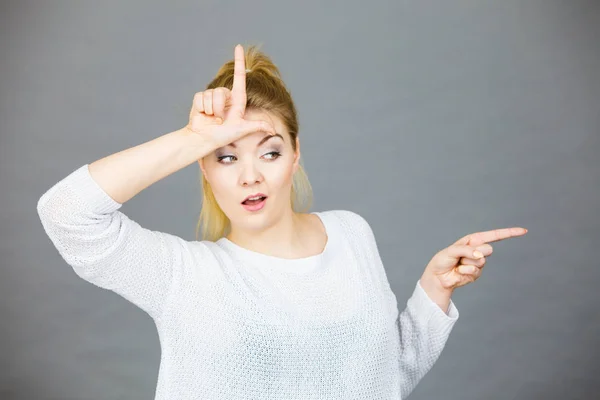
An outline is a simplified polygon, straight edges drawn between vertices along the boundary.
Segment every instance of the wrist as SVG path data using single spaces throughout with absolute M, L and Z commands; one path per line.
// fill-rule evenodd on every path
M 454 288 L 447 288 L 442 285 L 440 280 L 433 274 L 429 272 L 425 271 L 420 278 L 422 286 L 427 286 L 427 288 L 433 292 L 441 294 L 452 294 Z
M 451 297 L 453 293 L 453 289 L 443 288 L 438 278 L 433 275 L 429 273 L 425 272 L 420 279 L 420 284 L 423 289 L 426 293 L 429 298 L 435 303 L 446 313 L 449 307 Z
M 174 131 L 170 133 L 179 138 L 181 142 L 185 156 L 191 160 L 190 163 L 202 159 L 212 151 L 210 147 L 202 137 L 202 136 L 190 130 L 186 127 Z

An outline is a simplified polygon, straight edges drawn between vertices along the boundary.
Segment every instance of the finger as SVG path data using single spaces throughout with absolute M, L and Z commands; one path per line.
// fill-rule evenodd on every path
M 199 113 L 190 117 L 190 126 L 192 131 L 197 132 L 201 131 L 207 124 L 214 125 L 219 125 L 223 122 L 220 118 L 206 115 L 205 113 Z
M 489 244 L 484 244 L 474 247 L 485 255 L 483 256 L 488 256 L 492 254 L 493 252 L 493 247 Z
M 197 92 L 194 96 L 192 110 L 193 114 L 194 112 L 198 112 L 200 113 L 204 112 L 203 99 L 203 92 Z
M 484 257 L 483 253 L 476 249 L 476 247 L 467 245 L 452 245 L 446 249 L 449 256 L 454 258 L 457 260 L 462 257 L 475 259 L 479 259 Z
M 246 91 L 246 84 L 245 59 L 244 50 L 242 46 L 238 44 L 235 48 L 234 55 L 234 75 L 232 89 L 232 110 L 238 117 L 243 117 L 247 100 Z
M 482 272 L 480 268 L 474 265 L 459 265 L 457 269 L 459 273 L 463 274 L 464 275 L 471 275 L 475 277 L 475 278 L 479 276 Z
M 210 90 L 206 90 L 203 94 L 203 100 L 204 110 L 205 114 L 209 115 L 213 115 L 213 89 L 208 89 Z
M 472 245 L 479 245 L 485 243 L 500 241 L 508 238 L 521 236 L 527 233 L 527 229 L 519 227 L 513 227 L 511 228 L 507 228 L 475 233 L 467 235 L 455 242 L 455 244 L 464 244 L 468 243 Z
M 223 119 L 225 118 L 225 110 L 227 94 L 228 88 L 220 87 L 213 90 L 213 102 L 212 106 L 214 115 Z
M 505 239 L 524 235 L 527 231 L 526 229 L 519 227 L 515 227 L 511 228 L 498 229 L 484 232 L 479 232 L 475 234 L 475 240 L 482 243 L 486 243 L 500 241 Z
M 481 268 L 485 265 L 486 261 L 487 261 L 485 257 L 478 259 L 471 258 L 465 257 L 461 257 L 458 264 L 475 265 Z

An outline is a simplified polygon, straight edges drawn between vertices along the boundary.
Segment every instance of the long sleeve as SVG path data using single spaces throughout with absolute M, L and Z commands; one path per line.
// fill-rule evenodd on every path
M 439 357 L 444 347 L 453 327 L 459 316 L 459 312 L 451 299 L 447 314 L 430 298 L 421 286 L 419 280 L 405 308 L 398 316 L 396 320 L 396 327 L 398 331 L 398 372 L 400 376 L 400 383 L 401 399 L 407 398 L 420 381 L 432 367 Z M 368 223 L 362 216 L 355 214 L 359 217 L 357 223 L 362 231 L 366 241 L 367 250 L 374 261 L 382 283 L 390 292 L 391 289 L 376 243 L 373 231 Z
M 439 358 L 453 327 L 459 316 L 459 312 L 451 299 L 447 315 L 435 302 L 428 297 L 418 280 L 412 296 L 408 299 L 406 308 L 399 314 L 396 324 L 399 334 L 399 343 L 400 353 L 398 357 L 402 399 L 407 397 Z
M 111 198 L 97 183 L 89 173 L 88 164 L 84 164 L 46 191 L 38 201 L 37 209 L 43 228 L 62 257 L 74 270 L 78 276 L 99 287 L 113 291 L 145 311 L 153 318 L 159 317 L 164 302 L 169 293 L 175 268 L 180 265 L 186 242 L 179 237 L 165 233 L 145 229 L 118 210 L 122 205 Z

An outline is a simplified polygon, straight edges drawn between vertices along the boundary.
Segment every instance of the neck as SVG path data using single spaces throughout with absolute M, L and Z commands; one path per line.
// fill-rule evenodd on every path
M 276 257 L 287 258 L 294 258 L 296 254 L 301 253 L 305 247 L 302 238 L 302 233 L 304 225 L 304 220 L 301 214 L 288 208 L 280 218 L 275 218 L 276 222 L 260 230 L 253 231 L 237 229 L 233 226 L 230 233 L 225 237 L 232 242 L 249 250 Z

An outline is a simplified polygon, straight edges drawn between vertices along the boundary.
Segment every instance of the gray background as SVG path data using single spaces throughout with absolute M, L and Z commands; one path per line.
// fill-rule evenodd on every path
M 528 235 L 496 243 L 480 280 L 457 290 L 453 297 L 461 315 L 438 362 L 410 395 L 410 399 L 573 399 L 600 396 L 598 349 L 600 343 L 598 242 L 600 191 L 600 2 L 590 1 L 412 1 L 297 2 L 257 1 L 102 2 L 30 1 L 2 2 L 0 26 L 0 180 L 1 255 L 0 304 L 0 399 L 151 399 L 154 394 L 161 350 L 154 324 L 146 314 L 121 297 L 83 281 L 64 262 L 42 229 L 35 206 L 42 193 L 77 167 L 184 126 L 192 98 L 233 55 L 234 45 L 259 43 L 280 67 L 299 109 L 303 161 L 316 194 L 313 210 L 349 209 L 362 215 L 371 223 L 388 276 L 402 309 L 422 271 L 433 255 L 467 233 L 513 226 L 528 227 Z M 195 163 L 153 185 L 125 204 L 121 210 L 144 226 L 193 240 L 200 204 L 199 169 Z

